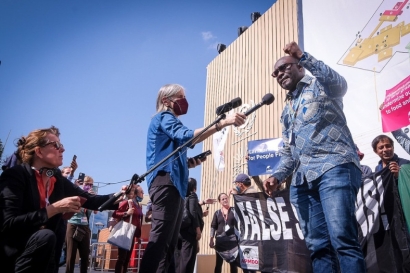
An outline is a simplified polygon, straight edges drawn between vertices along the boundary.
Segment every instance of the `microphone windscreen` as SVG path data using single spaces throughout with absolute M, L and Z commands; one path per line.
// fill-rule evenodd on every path
M 232 106 L 232 108 L 234 108 L 238 107 L 242 105 L 242 101 L 240 97 L 238 97 L 234 99 L 230 102 Z
M 274 94 L 269 93 L 265 95 L 264 96 L 262 99 L 263 104 L 268 105 L 270 105 L 275 99 L 273 95 Z

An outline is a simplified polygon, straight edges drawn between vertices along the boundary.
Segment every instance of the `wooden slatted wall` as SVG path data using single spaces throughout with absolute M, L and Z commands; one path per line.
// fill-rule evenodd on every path
M 239 173 L 247 173 L 247 166 L 245 157 L 247 153 L 247 141 L 252 140 L 281 137 L 280 116 L 284 106 L 285 93 L 271 76 L 275 61 L 284 55 L 283 50 L 284 45 L 292 40 L 298 42 L 299 33 L 297 24 L 301 25 L 298 16 L 299 0 L 279 0 L 240 36 L 210 63 L 207 68 L 207 80 L 205 114 L 205 126 L 210 124 L 216 119 L 215 108 L 237 97 L 242 98 L 242 106 L 235 111 L 245 110 L 260 102 L 266 93 L 272 93 L 276 99 L 270 106 L 264 106 L 249 116 L 246 124 L 240 128 L 230 127 L 227 141 L 224 148 L 225 160 L 225 171 L 217 172 L 211 155 L 202 167 L 201 182 L 201 200 L 211 197 L 215 198 L 219 193 L 224 192 L 228 193 L 231 188 L 235 176 Z M 221 207 L 218 203 L 210 207 L 209 216 L 204 218 L 205 226 L 200 244 L 200 254 L 215 255 L 215 251 L 208 246 L 210 230 L 210 225 L 214 212 Z M 204 141 L 203 150 L 213 150 L 212 136 Z M 223 272 L 228 272 L 229 267 L 224 263 Z M 208 268 L 208 272 L 213 272 L 213 268 Z

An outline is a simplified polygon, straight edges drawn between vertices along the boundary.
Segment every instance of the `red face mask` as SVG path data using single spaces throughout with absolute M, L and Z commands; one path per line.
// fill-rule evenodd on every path
M 186 98 L 180 98 L 182 99 L 175 100 L 172 108 L 175 114 L 178 116 L 186 114 L 188 110 L 188 106 L 189 106 L 187 101 Z

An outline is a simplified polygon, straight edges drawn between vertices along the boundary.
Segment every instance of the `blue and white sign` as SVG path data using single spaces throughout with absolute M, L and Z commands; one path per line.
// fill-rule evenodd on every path
M 282 138 L 275 138 L 273 139 L 266 139 L 251 141 L 248 142 L 248 171 L 250 176 L 253 176 L 267 174 L 272 174 L 277 167 L 281 157 L 281 151 L 283 148 L 283 142 Z

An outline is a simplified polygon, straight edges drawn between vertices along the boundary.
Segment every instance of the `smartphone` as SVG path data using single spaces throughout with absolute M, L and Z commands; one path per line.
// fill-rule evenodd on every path
M 79 173 L 78 180 L 78 181 L 82 183 L 83 182 L 85 177 L 85 173 Z
M 95 194 L 98 194 L 98 186 L 92 186 L 92 189 Z
M 208 151 L 204 152 L 193 157 L 195 160 L 198 159 L 202 160 L 212 153 L 209 149 Z
M 75 155 L 74 154 L 72 161 L 76 161 L 77 156 Z

